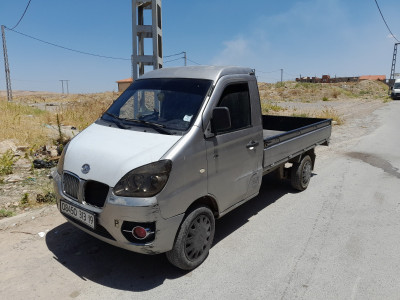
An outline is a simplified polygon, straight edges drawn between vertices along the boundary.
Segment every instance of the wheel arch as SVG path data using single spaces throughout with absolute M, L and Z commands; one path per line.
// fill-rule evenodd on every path
M 192 203 L 187 209 L 185 213 L 186 215 L 196 207 L 203 206 L 207 206 L 213 213 L 215 218 L 218 218 L 219 216 L 219 209 L 218 204 L 214 197 L 213 197 L 210 195 L 206 195 L 192 202 Z
M 291 162 L 299 164 L 306 155 L 310 156 L 312 163 L 312 169 L 314 169 L 316 159 L 315 148 L 313 148 L 305 152 L 300 155 L 299 155 Z

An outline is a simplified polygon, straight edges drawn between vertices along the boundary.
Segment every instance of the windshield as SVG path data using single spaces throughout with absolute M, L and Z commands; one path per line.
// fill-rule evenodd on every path
M 400 82 L 397 82 L 395 83 L 393 88 L 396 89 L 400 89 Z
M 208 80 L 192 79 L 151 79 L 137 80 L 115 101 L 103 116 L 102 118 L 108 121 L 130 123 L 141 126 L 155 125 L 166 129 L 182 131 L 188 130 L 194 121 L 205 97 L 211 85 L 212 81 Z

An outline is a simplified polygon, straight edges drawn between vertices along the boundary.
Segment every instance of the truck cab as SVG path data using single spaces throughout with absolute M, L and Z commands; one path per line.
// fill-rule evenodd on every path
M 391 93 L 391 97 L 393 100 L 400 99 L 400 79 L 396 79 L 394 85 L 393 85 Z

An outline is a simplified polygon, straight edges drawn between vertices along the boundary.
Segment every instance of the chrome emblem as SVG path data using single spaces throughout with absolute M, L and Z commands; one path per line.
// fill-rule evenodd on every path
M 84 164 L 82 167 L 81 171 L 84 175 L 85 174 L 89 173 L 90 169 L 90 165 L 88 164 Z

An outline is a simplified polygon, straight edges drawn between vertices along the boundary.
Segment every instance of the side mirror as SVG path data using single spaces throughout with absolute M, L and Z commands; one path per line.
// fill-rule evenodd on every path
M 231 121 L 229 109 L 226 107 L 217 107 L 213 110 L 211 122 L 212 128 L 212 132 L 215 134 L 227 130 L 231 128 Z

